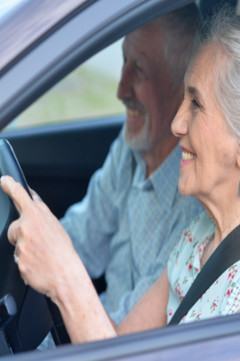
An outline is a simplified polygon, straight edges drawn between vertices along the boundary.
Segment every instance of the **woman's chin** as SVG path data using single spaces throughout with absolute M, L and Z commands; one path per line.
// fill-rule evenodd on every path
M 191 190 L 190 188 L 180 184 L 178 184 L 178 188 L 180 193 L 184 196 L 191 196 L 192 194 Z

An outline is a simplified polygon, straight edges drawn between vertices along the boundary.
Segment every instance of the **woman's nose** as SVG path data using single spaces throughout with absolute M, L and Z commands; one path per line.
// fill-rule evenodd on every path
M 184 108 L 183 104 L 182 104 L 179 109 L 174 118 L 171 125 L 171 130 L 174 136 L 175 135 L 177 137 L 182 137 L 188 133 L 188 119 L 186 110 L 184 110 Z

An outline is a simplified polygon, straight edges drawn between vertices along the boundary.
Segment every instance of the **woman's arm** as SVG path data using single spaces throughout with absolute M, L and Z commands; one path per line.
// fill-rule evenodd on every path
M 57 219 L 36 194 L 32 200 L 20 184 L 15 182 L 11 177 L 5 176 L 1 178 L 2 189 L 12 198 L 21 216 L 10 225 L 8 232 L 9 241 L 16 247 L 15 251 L 19 257 L 18 266 L 22 277 L 25 283 L 30 285 L 35 289 L 49 297 L 56 303 L 60 310 L 66 327 L 72 342 L 76 343 L 112 337 L 120 334 L 144 330 L 166 325 L 166 308 L 168 297 L 168 283 L 167 272 L 152 286 L 147 294 L 138 302 L 136 306 L 119 327 L 115 326 L 106 313 L 99 299 L 85 268 L 73 247 L 69 237 Z
M 169 294 L 169 287 L 167 267 L 162 274 L 154 284 L 150 288 L 146 293 L 137 303 L 130 313 L 126 316 L 122 323 L 117 327 L 118 334 L 122 334 L 142 331 L 167 326 L 167 318 L 166 313 Z
M 71 339 L 72 343 L 78 343 L 109 338 L 117 335 L 114 323 L 109 318 L 102 305 L 89 276 L 77 254 L 75 253 L 71 260 L 70 266 L 64 267 L 64 272 L 65 280 L 64 285 L 58 285 L 56 292 L 56 296 L 53 300 L 59 308 L 65 325 Z

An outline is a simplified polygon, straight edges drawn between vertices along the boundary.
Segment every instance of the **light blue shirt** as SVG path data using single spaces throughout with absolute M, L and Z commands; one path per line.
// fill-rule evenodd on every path
M 146 167 L 143 158 L 137 153 L 133 153 L 125 143 L 121 134 L 114 142 L 102 168 L 96 172 L 91 179 L 87 194 L 83 200 L 69 208 L 61 222 L 71 238 L 75 248 L 93 279 L 105 273 L 107 288 L 102 297 L 103 305 L 116 323 L 120 323 L 137 301 L 153 283 L 165 268 L 170 253 L 173 247 L 180 238 L 182 231 L 204 208 L 193 198 L 181 196 L 178 190 L 179 163 L 181 154 L 180 147 L 176 147 L 160 167 L 147 179 L 145 179 Z

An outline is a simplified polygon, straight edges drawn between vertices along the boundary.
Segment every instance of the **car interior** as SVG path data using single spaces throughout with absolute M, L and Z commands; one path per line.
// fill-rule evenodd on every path
M 124 121 L 124 114 L 118 114 L 77 121 L 18 129 L 8 128 L 2 132 L 1 138 L 6 138 L 12 146 L 14 152 L 6 146 L 6 142 L 0 143 L 0 174 L 12 174 L 27 188 L 25 177 L 30 187 L 35 190 L 58 218 L 62 217 L 69 206 L 83 198 L 86 192 L 91 175 L 102 165 L 113 140 L 117 137 Z M 70 342 L 57 307 L 48 299 L 44 296 L 39 294 L 24 284 L 20 276 L 16 265 L 13 261 L 13 248 L 7 240 L 7 230 L 9 225 L 17 216 L 17 210 L 1 190 L 0 195 L 0 202 L 6 205 L 7 212 L 0 220 L 0 261 L 0 272 L 8 276 L 0 280 L 0 356 L 36 349 L 47 335 L 51 331 L 56 346 L 65 344 Z M 197 2 L 203 18 L 211 15 L 219 2 L 206 0 Z M 105 287 L 104 275 L 98 279 L 93 281 L 99 293 L 103 291 Z M 237 0 L 231 0 L 232 4 L 236 6 Z M 10 168 L 6 170 L 6 163 Z

